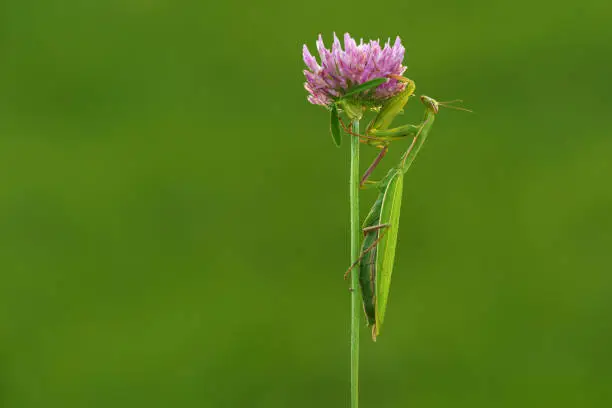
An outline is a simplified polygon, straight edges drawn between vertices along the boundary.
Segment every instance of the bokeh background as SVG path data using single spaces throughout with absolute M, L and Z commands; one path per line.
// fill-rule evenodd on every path
M 407 49 L 408 75 L 417 82 L 417 93 L 444 99 L 462 98 L 475 114 L 442 110 L 427 144 L 406 181 L 399 249 L 386 325 L 378 343 L 372 344 L 364 326 L 361 357 L 362 407 L 603 407 L 612 405 L 612 127 L 612 8 L 609 1 L 447 1 L 378 3 L 355 1 L 295 3 L 284 2 L 132 0 L 82 1 L 3 0 L 0 9 L 0 406 L 8 408 L 63 407 L 348 407 L 349 294 L 342 276 L 348 264 L 348 145 L 336 150 L 328 133 L 328 113 L 307 103 L 303 86 L 301 44 L 313 47 L 316 36 L 348 31 L 359 38 L 402 36 Z M 398 123 L 417 122 L 423 110 L 415 99 Z M 391 164 L 403 146 L 398 144 L 385 163 Z M 375 153 L 363 147 L 364 165 Z M 373 192 L 362 197 L 364 212 Z

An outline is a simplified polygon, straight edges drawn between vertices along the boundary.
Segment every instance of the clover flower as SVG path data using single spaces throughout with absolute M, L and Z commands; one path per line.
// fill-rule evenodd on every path
M 335 98 L 342 97 L 345 91 L 350 88 L 376 78 L 387 77 L 391 74 L 400 76 L 406 71 L 406 66 L 402 65 L 405 49 L 401 43 L 401 38 L 397 37 L 392 47 L 389 40 L 382 49 L 379 41 L 374 39 L 365 44 L 362 39 L 359 44 L 346 32 L 344 36 L 344 51 L 339 40 L 334 32 L 334 40 L 331 50 L 326 48 L 320 34 L 316 43 L 320 57 L 321 66 L 311 54 L 306 45 L 303 46 L 303 59 L 308 68 L 304 73 L 306 78 L 305 89 L 309 92 L 308 101 L 313 104 L 329 106 Z M 375 105 L 403 90 L 406 84 L 391 78 L 385 83 L 379 86 L 373 91 L 362 92 L 357 98 L 367 103 Z

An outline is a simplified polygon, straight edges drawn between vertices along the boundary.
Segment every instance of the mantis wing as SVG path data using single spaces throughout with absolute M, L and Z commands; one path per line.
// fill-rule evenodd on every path
M 373 337 L 379 334 L 385 315 L 388 298 L 397 243 L 398 231 L 402 197 L 403 183 L 403 172 L 399 169 L 389 182 L 383 199 L 380 218 L 380 223 L 388 225 L 388 227 L 378 244 L 376 260 L 376 296 L 375 300 L 376 312 L 376 323 L 373 332 Z
M 376 258 L 377 248 L 374 246 L 370 251 L 364 254 L 359 266 L 359 281 L 364 310 L 368 326 L 375 325 L 376 320 L 375 313 L 375 293 L 376 287 L 375 283 L 376 267 Z M 378 238 L 379 230 L 368 232 L 363 241 L 362 249 L 362 253 L 368 250 L 375 242 Z
M 375 315 L 376 281 L 376 264 L 377 242 L 380 233 L 380 229 L 374 229 L 367 232 L 363 241 L 361 252 L 363 257 L 359 265 L 359 280 L 363 304 L 368 326 L 375 325 L 376 320 Z M 380 224 L 380 212 L 382 203 L 384 196 L 384 191 L 381 191 L 366 218 L 363 225 L 364 228 L 376 226 Z

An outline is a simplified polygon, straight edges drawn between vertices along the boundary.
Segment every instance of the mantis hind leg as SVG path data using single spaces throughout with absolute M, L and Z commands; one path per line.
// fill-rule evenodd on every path
M 380 241 L 384 235 L 382 232 L 370 246 L 364 249 L 358 258 L 347 270 L 344 275 L 344 279 L 346 280 L 351 272 L 356 266 L 360 264 L 364 257 L 371 251 L 375 249 Z M 362 230 L 365 235 L 373 231 L 390 227 L 390 224 L 379 224 L 375 225 L 366 227 Z
M 366 227 L 365 226 L 362 230 L 364 234 L 365 235 L 366 235 L 370 232 L 386 228 L 390 226 L 390 224 L 377 224 L 379 225 L 375 225 Z
M 386 144 L 372 163 L 365 172 L 360 181 L 360 188 L 363 188 L 364 184 L 367 182 L 369 177 L 373 171 L 378 165 L 382 159 L 386 154 L 388 150 L 388 146 Z

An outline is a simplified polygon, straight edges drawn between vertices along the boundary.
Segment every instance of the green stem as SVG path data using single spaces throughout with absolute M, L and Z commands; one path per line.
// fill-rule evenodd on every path
M 351 365 L 350 388 L 351 408 L 358 408 L 359 348 L 359 338 L 361 307 L 359 295 L 359 268 L 353 268 L 351 276 Z M 350 185 L 350 221 L 351 235 L 351 264 L 355 263 L 359 257 L 360 243 L 359 192 L 360 177 L 359 176 L 359 137 L 351 137 Z M 359 119 L 353 120 L 352 131 L 359 135 Z

